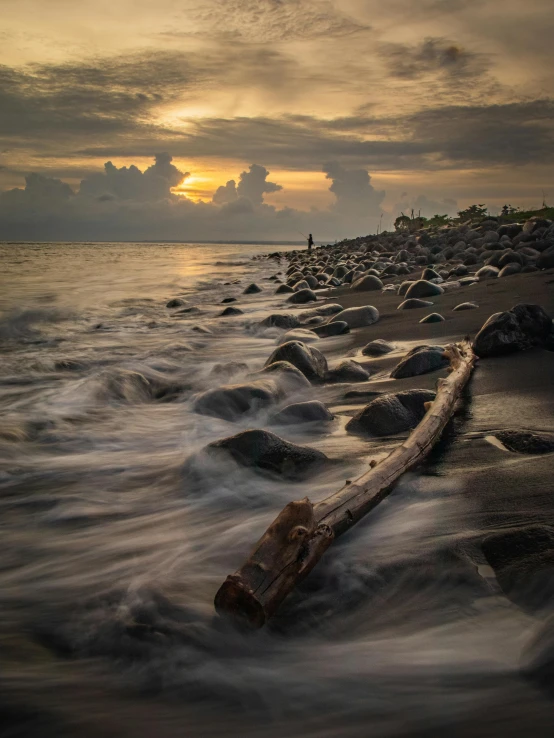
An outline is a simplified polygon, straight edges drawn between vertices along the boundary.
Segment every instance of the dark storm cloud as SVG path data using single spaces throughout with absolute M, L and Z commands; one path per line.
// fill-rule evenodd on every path
M 312 117 L 205 119 L 195 122 L 186 137 L 174 142 L 173 154 L 185 157 L 235 157 L 240 159 L 263 160 L 272 166 L 282 166 L 294 169 L 318 169 L 320 162 L 330 159 L 353 165 L 357 163 L 367 167 L 404 169 L 419 166 L 429 169 L 537 163 L 542 164 L 554 160 L 554 99 L 499 105 L 463 106 L 441 106 L 410 115 L 394 117 L 344 117 L 329 120 Z
M 17 68 L 0 67 L 0 148 L 33 150 L 35 158 L 76 159 L 150 156 L 160 148 L 187 160 L 212 158 L 265 162 L 268 166 L 319 171 L 322 162 L 332 160 L 351 167 L 362 166 L 374 169 L 439 169 L 450 166 L 479 166 L 552 161 L 553 101 L 547 100 L 497 105 L 452 105 L 448 95 L 439 98 L 442 104 L 414 114 L 371 115 L 371 104 L 360 114 L 322 118 L 315 115 L 208 117 L 187 119 L 185 128 L 173 113 L 174 124 L 160 124 L 160 111 L 171 105 L 175 111 L 217 90 L 262 90 L 264 95 L 273 95 L 282 110 L 282 100 L 320 81 L 321 72 L 306 73 L 288 56 L 277 49 L 239 43 L 230 46 L 214 45 L 212 53 L 146 52 L 98 60 Z M 443 38 L 429 38 L 416 45 L 392 44 L 377 47 L 392 78 L 411 82 L 429 73 L 444 81 L 443 89 L 461 90 L 485 76 L 486 58 Z M 2 165 L 12 167 L 9 154 Z M 51 173 L 61 177 L 61 169 Z
M 92 134 L 105 136 L 132 131 L 137 127 L 137 123 L 163 102 L 168 102 L 196 79 L 183 56 L 156 53 L 115 59 L 100 59 L 93 63 L 70 63 L 58 65 L 37 65 L 20 69 L 0 66 L 0 134 L 5 140 L 38 137 L 58 139 L 68 135 L 74 137 Z
M 532 163 L 539 164 L 554 162 L 554 99 L 529 101 L 501 105 L 456 107 L 446 107 L 422 111 L 412 116 L 406 121 L 414 140 L 433 142 L 445 165 L 451 162 L 466 165 L 520 165 Z
M 102 140 L 135 137 L 158 141 L 171 133 L 154 120 L 159 109 L 172 103 L 184 104 L 215 88 L 268 88 L 275 97 L 284 94 L 286 84 L 293 88 L 297 83 L 295 66 L 287 56 L 268 48 L 245 49 L 238 46 L 234 48 L 218 48 L 201 56 L 179 52 L 145 52 L 112 58 L 62 64 L 36 65 L 19 68 L 0 66 L 0 141 L 11 146 L 23 146 L 31 142 L 38 152 L 56 150 L 57 155 L 73 147 L 77 139 L 81 145 L 87 140 Z
M 264 160 L 268 165 L 300 170 L 320 170 L 322 161 L 339 159 L 347 163 L 366 162 L 387 166 L 394 160 L 401 169 L 407 166 L 407 158 L 414 158 L 433 150 L 429 144 L 389 140 L 368 140 L 364 137 L 386 130 L 390 135 L 395 123 L 369 120 L 364 123 L 354 118 L 350 126 L 348 119 L 341 119 L 336 127 L 333 121 L 306 116 L 299 119 L 286 116 L 277 118 L 254 117 L 206 118 L 190 122 L 187 133 L 175 132 L 164 137 L 163 144 L 175 157 L 204 160 L 210 157 L 218 159 Z M 111 146 L 98 146 L 79 149 L 73 153 L 78 157 L 133 157 L 150 156 L 156 141 L 146 136 L 143 141 L 137 136 L 130 145 L 118 142 Z M 335 131 L 340 128 L 340 135 Z
M 392 43 L 379 45 L 379 55 L 386 65 L 389 74 L 395 77 L 407 79 L 415 79 L 434 73 L 453 78 L 475 77 L 483 74 L 487 71 L 489 64 L 487 57 L 483 54 L 470 51 L 447 39 L 430 37 L 415 45 Z
M 495 105 L 441 105 L 410 115 L 384 116 L 368 115 L 340 116 L 330 119 L 308 116 L 205 118 L 189 120 L 186 130 L 152 123 L 155 110 L 162 103 L 170 103 L 204 85 L 221 73 L 237 78 L 249 74 L 262 85 L 260 68 L 253 72 L 240 65 L 228 73 L 222 60 L 212 60 L 210 71 L 198 64 L 193 69 L 183 54 L 155 54 L 86 65 L 42 66 L 31 71 L 0 68 L 0 146 L 33 148 L 37 157 L 104 158 L 147 156 L 162 148 L 175 156 L 192 160 L 211 158 L 266 162 L 268 166 L 319 170 L 323 161 L 334 160 L 353 166 L 403 169 L 423 166 L 428 169 L 468 165 L 542 163 L 553 160 L 554 102 L 550 99 Z M 288 61 L 272 54 L 264 58 L 271 60 L 270 79 L 287 69 Z M 465 67 L 454 53 L 452 62 L 437 61 L 432 53 L 433 63 Z M 11 167 L 9 152 L 2 165 Z

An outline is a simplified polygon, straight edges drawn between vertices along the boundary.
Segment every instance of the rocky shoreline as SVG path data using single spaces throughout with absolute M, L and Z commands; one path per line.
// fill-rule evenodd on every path
M 554 343 L 552 286 L 554 270 L 554 223 L 536 217 L 524 223 L 503 225 L 496 220 L 355 239 L 320 248 L 254 257 L 273 261 L 279 269 L 268 278 L 283 302 L 250 330 L 274 333 L 278 345 L 258 372 L 248 372 L 235 362 L 221 368 L 228 382 L 200 393 L 194 401 L 195 412 L 231 421 L 251 419 L 252 428 L 219 440 L 204 450 L 213 458 L 229 455 L 237 464 L 291 481 L 309 478 L 332 460 L 316 449 L 287 441 L 287 433 L 304 427 L 324 433 L 339 411 L 345 421 L 344 430 L 368 443 L 367 453 L 373 453 L 379 439 L 390 449 L 423 418 L 426 403 L 434 398 L 434 384 L 447 363 L 443 355 L 444 345 L 471 336 L 475 353 L 486 362 L 490 357 L 507 368 L 518 353 L 540 372 L 554 369 Z M 539 529 L 517 524 L 501 534 L 494 530 L 479 543 L 485 560 L 492 568 L 505 595 L 521 602 L 523 589 L 534 603 L 539 587 L 541 605 L 554 602 L 554 588 L 545 582 L 554 562 L 554 504 L 542 505 Z M 550 471 L 554 471 L 554 423 L 541 417 L 523 426 L 512 397 L 532 391 L 515 370 L 510 389 L 499 401 L 515 407 L 507 422 L 483 434 L 506 453 L 527 461 L 540 457 Z M 499 548 L 518 547 L 521 536 L 526 537 L 519 556 L 501 554 Z M 266 285 L 251 284 L 243 290 L 246 296 L 266 292 Z M 471 450 L 466 449 L 465 465 L 471 470 Z M 308 386 L 312 391 L 309 401 L 302 395 Z M 233 315 L 242 315 L 239 298 Z

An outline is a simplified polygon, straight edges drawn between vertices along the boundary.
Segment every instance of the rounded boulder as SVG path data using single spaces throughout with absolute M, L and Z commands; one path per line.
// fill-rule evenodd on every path
M 308 380 L 323 380 L 327 374 L 328 368 L 327 361 L 322 353 L 316 349 L 308 346 L 299 340 L 294 340 L 283 344 L 276 349 L 271 355 L 267 361 L 265 366 L 281 361 L 287 361 L 301 371 Z
M 372 275 L 367 275 L 358 279 L 352 283 L 351 288 L 352 291 L 375 291 L 383 289 L 383 284 L 381 280 L 377 277 Z
M 315 293 L 309 288 L 305 288 L 291 294 L 287 300 L 290 304 L 303 304 L 317 301 L 317 297 Z
M 208 453 L 218 455 L 227 454 L 237 463 L 243 466 L 262 470 L 291 481 L 295 481 L 308 477 L 324 465 L 327 460 L 326 455 L 318 450 L 291 443 L 268 431 L 262 430 L 247 430 L 235 435 L 209 444 L 206 448 Z
M 293 424 L 317 422 L 330 422 L 334 417 L 322 402 L 314 400 L 315 401 L 309 401 L 297 403 L 293 403 L 285 407 L 270 418 L 270 422 L 283 425 L 288 424 Z
M 346 428 L 347 432 L 359 434 L 367 434 L 377 436 L 385 436 L 392 435 L 410 430 L 418 424 L 426 413 L 425 404 L 434 400 L 435 393 L 428 390 L 417 389 L 393 394 L 381 395 L 373 400 L 347 423 Z
M 419 280 L 410 285 L 406 293 L 406 298 L 422 298 L 440 295 L 444 292 L 443 288 L 438 285 L 426 280 Z
M 363 355 L 376 357 L 377 356 L 381 356 L 389 353 L 395 350 L 395 346 L 389 342 L 382 339 L 377 339 L 370 342 L 363 348 L 361 352 Z
M 330 322 L 346 322 L 350 329 L 362 327 L 371 325 L 375 323 L 379 320 L 379 311 L 373 306 L 362 306 L 360 307 L 356 307 L 348 308 L 335 315 Z
M 407 353 L 391 373 L 391 378 L 400 379 L 415 376 L 431 372 L 449 365 L 448 359 L 444 358 L 444 348 L 441 346 L 432 346 L 424 345 L 416 347 Z

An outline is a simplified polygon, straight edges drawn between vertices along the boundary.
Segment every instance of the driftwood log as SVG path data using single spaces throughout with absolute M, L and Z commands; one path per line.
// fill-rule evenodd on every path
M 234 575 L 229 575 L 215 596 L 215 608 L 219 614 L 255 629 L 262 627 L 296 585 L 311 571 L 334 540 L 354 525 L 387 496 L 400 476 L 423 459 L 438 440 L 452 415 L 462 391 L 470 377 L 476 359 L 469 341 L 447 346 L 445 354 L 450 361 L 448 378 L 438 379 L 436 399 L 428 405 L 426 415 L 403 443 L 377 464 L 373 462 L 369 471 L 331 496 L 314 505 L 308 498 L 287 504 L 256 545 L 248 560 Z

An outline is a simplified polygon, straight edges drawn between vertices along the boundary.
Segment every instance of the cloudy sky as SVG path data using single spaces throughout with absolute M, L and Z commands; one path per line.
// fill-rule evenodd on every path
M 414 207 L 426 214 L 453 212 L 474 202 L 539 207 L 544 195 L 554 203 L 554 0 L 155 0 L 0 0 L 0 239 L 297 239 L 300 231 L 312 231 L 316 239 L 341 238 L 389 226 L 400 210 Z

